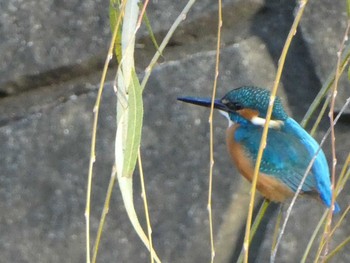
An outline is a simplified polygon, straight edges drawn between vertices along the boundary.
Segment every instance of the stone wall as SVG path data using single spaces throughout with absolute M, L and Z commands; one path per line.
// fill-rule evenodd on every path
M 57 1 L 12 0 L 0 2 L 0 140 L 2 147 L 0 158 L 0 248 L 1 262 L 85 262 L 85 220 L 84 215 L 93 109 L 100 77 L 110 39 L 108 16 L 108 3 L 104 1 Z M 217 1 L 204 0 L 196 3 L 177 31 L 155 69 L 144 92 L 145 115 L 142 144 L 142 153 L 155 247 L 164 262 L 210 262 L 210 250 L 207 213 L 209 142 L 208 111 L 177 102 L 176 97 L 183 95 L 210 96 L 214 77 L 217 19 Z M 291 1 L 227 0 L 223 2 L 223 21 L 221 59 L 218 92 L 219 97 L 231 89 L 243 85 L 272 86 L 279 56 L 293 19 L 295 3 Z M 280 93 L 289 112 L 299 122 L 336 62 L 336 53 L 346 25 L 345 2 L 323 1 L 310 1 L 290 50 L 282 79 Z M 243 236 L 249 189 L 233 167 L 227 155 L 224 140 L 227 122 L 217 114 L 215 118 L 215 160 L 213 190 L 214 231 L 217 246 L 216 262 L 235 262 Z M 97 160 L 93 179 L 92 238 L 95 236 L 113 161 L 115 125 L 115 97 L 111 84 L 117 66 L 113 63 L 103 97 L 97 144 Z M 149 256 L 128 221 L 117 186 L 114 192 L 98 259 L 99 262 L 149 262 Z M 324 206 L 315 201 L 302 199 L 297 202 L 277 257 L 277 262 L 298 262 Z M 150 1 L 148 13 L 156 38 L 160 41 L 187 1 Z M 252 246 L 251 262 L 268 262 L 277 206 L 272 206 Z M 145 28 L 141 28 L 137 41 L 136 58 L 140 75 L 155 51 Z M 336 128 L 337 136 L 338 164 L 343 165 L 350 148 L 349 123 L 343 119 Z M 138 172 L 135 172 L 135 201 L 140 218 L 144 220 Z M 344 240 L 350 233 L 347 223 L 335 235 L 332 247 Z M 344 80 L 340 87 L 343 92 L 337 105 L 338 109 L 349 94 L 348 81 Z M 333 262 L 350 262 L 350 255 L 345 249 Z M 348 187 L 341 195 L 339 203 L 344 210 L 349 199 Z M 317 137 L 318 141 L 324 135 L 329 121 L 325 118 Z M 327 143 L 325 153 L 330 156 L 330 149 Z

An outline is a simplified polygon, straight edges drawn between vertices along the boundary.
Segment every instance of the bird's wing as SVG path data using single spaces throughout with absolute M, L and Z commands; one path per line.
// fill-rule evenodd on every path
M 292 135 L 279 130 L 270 129 L 268 135 L 267 144 L 261 161 L 260 171 L 274 177 L 282 182 L 289 187 L 292 191 L 296 191 L 304 175 L 311 158 L 309 152 L 298 138 Z M 235 140 L 239 142 L 244 148 L 248 157 L 252 158 L 255 162 L 256 160 L 263 128 L 254 126 L 243 126 L 238 128 L 235 134 Z M 307 177 L 302 187 L 302 192 L 318 192 L 315 178 L 312 172 L 310 172 Z

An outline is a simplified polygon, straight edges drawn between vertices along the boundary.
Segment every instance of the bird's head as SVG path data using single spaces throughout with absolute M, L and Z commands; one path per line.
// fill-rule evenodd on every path
M 270 92 L 266 89 L 255 87 L 245 86 L 229 91 L 223 98 L 214 100 L 214 108 L 218 109 L 221 113 L 227 117 L 230 123 L 251 124 L 259 126 L 264 126 L 270 99 Z M 284 109 L 280 99 L 276 97 L 271 118 L 270 125 L 271 128 L 280 128 L 288 117 Z M 210 98 L 180 97 L 178 100 L 197 105 L 208 107 L 210 107 L 212 102 Z

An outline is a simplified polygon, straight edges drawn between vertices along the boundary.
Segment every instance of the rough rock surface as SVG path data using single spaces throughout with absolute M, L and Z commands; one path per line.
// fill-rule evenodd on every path
M 84 215 L 93 107 L 96 97 L 101 68 L 109 40 L 108 7 L 106 3 L 95 1 L 57 1 L 13 1 L 1 3 L 0 33 L 3 37 L 0 46 L 0 140 L 3 144 L 0 159 L 0 248 L 1 262 L 85 262 L 85 222 Z M 214 77 L 217 18 L 217 6 L 215 1 L 199 1 L 175 34 L 159 65 L 155 67 L 144 93 L 145 114 L 142 143 L 142 154 L 155 247 L 163 262 L 210 262 L 210 250 L 207 209 L 209 154 L 209 141 L 208 110 L 177 102 L 176 98 L 183 95 L 210 96 Z M 218 96 L 225 94 L 229 89 L 243 85 L 272 86 L 280 53 L 293 18 L 294 4 L 289 1 L 256 1 L 224 1 L 222 44 Z M 215 114 L 215 159 L 213 189 L 213 208 L 216 251 L 216 262 L 223 263 L 235 262 L 240 250 L 250 188 L 233 167 L 226 153 L 225 138 L 226 121 L 219 114 Z M 340 23 L 340 16 L 326 11 L 320 7 L 320 13 L 307 11 L 301 27 L 294 39 L 282 78 L 280 94 L 289 113 L 299 121 L 322 85 L 330 54 L 310 40 L 312 33 L 307 30 L 324 24 L 333 27 L 333 23 Z M 149 262 L 149 255 L 130 225 L 122 203 L 119 188 L 115 187 L 97 262 Z M 115 97 L 110 81 L 103 95 L 97 143 L 97 158 L 94 172 L 92 215 L 92 239 L 95 235 L 113 162 L 115 127 Z M 297 202 L 278 253 L 276 262 L 298 262 L 313 230 L 324 209 L 317 201 L 303 199 Z M 149 14 L 157 40 L 161 39 L 187 1 L 150 1 Z M 268 262 L 277 207 L 273 205 L 270 210 L 252 245 L 251 262 Z M 138 39 L 137 61 L 140 77 L 154 51 L 144 27 Z M 345 119 L 337 125 L 337 152 L 338 164 L 343 164 L 349 152 L 350 144 L 348 138 L 349 124 Z M 134 185 L 136 208 L 144 224 L 144 220 L 138 172 L 136 170 Z M 331 243 L 332 249 L 350 235 L 350 230 L 345 221 Z M 329 50 L 336 50 L 343 33 L 340 29 L 327 43 Z M 348 186 L 342 193 L 339 202 L 344 210 L 350 199 Z M 334 258 L 334 262 L 350 262 L 350 253 L 342 252 Z M 328 126 L 328 120 L 324 119 L 316 138 L 320 141 Z M 331 152 L 328 141 L 324 151 L 330 158 Z M 317 5 L 328 7 L 330 1 L 322 0 Z M 113 66 L 109 78 L 113 80 Z
M 315 1 L 311 1 L 305 11 L 305 16 L 301 24 L 301 30 L 306 43 L 308 44 L 310 53 L 313 61 L 314 61 L 316 71 L 322 83 L 326 81 L 328 77 L 334 69 L 338 59 L 337 54 L 341 47 L 341 42 L 344 38 L 347 22 L 346 3 L 340 1 L 336 2 L 327 0 L 319 4 Z M 343 106 L 346 100 L 349 96 L 349 83 L 347 75 L 345 73 L 338 85 L 338 96 L 336 100 L 336 110 L 339 111 Z M 345 111 L 349 114 L 350 110 L 349 108 Z M 335 16 L 339 19 L 334 19 Z

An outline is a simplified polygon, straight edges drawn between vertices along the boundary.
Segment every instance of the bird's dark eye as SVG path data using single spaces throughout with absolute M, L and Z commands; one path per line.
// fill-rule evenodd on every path
M 235 111 L 243 109 L 243 106 L 238 102 L 233 102 L 226 99 L 224 99 L 223 98 L 222 103 L 226 105 L 226 107 L 230 110 Z

